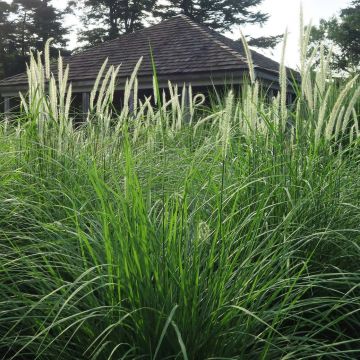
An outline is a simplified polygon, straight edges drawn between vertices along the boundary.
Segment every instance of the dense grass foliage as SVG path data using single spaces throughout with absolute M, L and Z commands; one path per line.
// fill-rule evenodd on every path
M 0 130 L 0 354 L 4 359 L 358 359 L 360 354 L 360 188 L 358 105 L 359 87 L 356 78 L 340 85 L 329 80 L 328 59 L 323 59 L 319 73 L 313 74 L 306 59 L 302 59 L 303 81 L 293 105 L 286 106 L 286 79 L 284 67 L 280 71 L 282 90 L 271 102 L 262 99 L 259 84 L 255 81 L 244 87 L 240 99 L 232 92 L 209 108 L 202 107 L 202 96 L 191 96 L 190 109 L 171 83 L 170 99 L 163 98 L 154 76 L 155 108 L 149 100 L 136 100 L 133 111 L 126 105 L 118 115 L 110 106 L 118 69 L 104 67 L 94 88 L 88 119 L 82 126 L 74 126 L 69 111 L 70 88 L 61 63 L 59 82 L 52 77 L 46 59 L 44 68 L 40 58 L 29 65 L 30 95 L 23 99 L 23 113 L 16 120 L 2 122 Z M 135 73 L 128 83 L 125 97 L 138 88 Z M 49 79 L 50 89 L 45 88 L 45 79 Z

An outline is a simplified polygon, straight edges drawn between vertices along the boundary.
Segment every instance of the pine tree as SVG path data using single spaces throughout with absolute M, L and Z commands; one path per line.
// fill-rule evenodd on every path
M 54 39 L 53 40 L 52 44 L 58 48 L 62 48 L 66 47 L 67 41 L 65 37 L 69 31 L 63 25 L 63 21 L 66 11 L 61 11 L 57 9 L 51 4 L 51 0 L 39 0 L 34 12 L 33 20 L 34 30 L 34 34 L 36 38 L 36 45 L 35 45 L 38 50 L 42 50 L 44 48 L 46 41 L 50 38 Z
M 14 0 L 12 4 L 12 10 L 15 18 L 14 22 L 16 27 L 17 39 L 20 52 L 24 57 L 32 47 L 39 50 L 43 49 L 46 41 L 50 38 L 53 38 L 53 47 L 61 48 L 66 46 L 66 41 L 65 37 L 68 33 L 68 31 L 63 25 L 63 19 L 66 12 L 58 10 L 51 4 L 51 0 Z
M 34 16 L 35 8 L 39 1 L 37 0 L 13 0 L 11 10 L 14 17 L 13 23 L 14 25 L 14 33 L 16 44 L 17 49 L 19 56 L 24 57 L 27 55 L 30 49 L 34 44 L 33 38 L 33 34 L 35 29 L 33 20 Z
M 144 20 L 151 12 L 157 0 L 82 0 L 81 3 L 84 14 L 82 17 L 82 21 L 86 29 L 80 32 L 79 40 L 86 43 L 87 46 L 91 46 L 106 40 L 110 40 L 116 38 L 121 34 L 134 32 L 144 27 Z M 79 7 L 79 1 L 69 1 L 69 7 Z
M 51 0 L 13 0 L 10 5 L 3 1 L 0 1 L 0 40 L 1 44 L 0 55 L 2 61 L 1 67 L 4 76 L 11 76 L 25 70 L 30 50 L 43 50 L 46 41 L 50 38 L 54 38 L 51 49 L 51 55 L 56 56 L 61 49 L 63 53 L 67 53 L 64 49 L 67 41 L 65 37 L 69 31 L 63 25 L 63 19 L 66 11 L 60 11 L 51 4 Z
M 269 15 L 257 10 L 256 7 L 261 4 L 264 0 L 166 0 L 166 2 L 162 2 L 158 5 L 154 15 L 162 19 L 166 19 L 178 14 L 185 14 L 197 22 L 205 25 L 215 30 L 222 32 L 230 30 L 233 25 L 255 24 L 264 24 L 267 20 Z
M 11 12 L 11 6 L 4 1 L 0 1 L 0 80 L 4 77 L 9 73 L 12 60 L 13 45 L 14 41 L 13 36 L 14 29 L 9 17 Z

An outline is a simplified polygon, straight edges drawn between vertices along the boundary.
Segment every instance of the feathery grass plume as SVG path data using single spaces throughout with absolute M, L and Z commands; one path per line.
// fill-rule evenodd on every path
M 158 105 L 158 95 L 157 91 L 155 91 L 157 87 L 157 79 L 153 74 L 152 78 L 153 84 L 154 93 L 153 93 L 155 105 Z
M 99 116 L 101 116 L 101 112 L 103 103 L 103 99 L 106 98 L 106 89 L 107 89 L 109 85 L 109 81 L 114 70 L 114 66 L 112 65 L 111 65 L 105 75 L 103 80 L 102 81 L 98 94 L 98 98 L 96 104 L 96 114 Z
M 332 50 L 330 47 L 329 52 L 326 56 L 324 50 L 324 44 L 320 44 L 320 63 L 318 71 L 316 72 L 315 79 L 316 84 L 315 85 L 315 98 L 314 102 L 316 105 L 317 101 L 317 100 L 322 101 L 323 98 L 326 91 L 326 87 L 328 83 L 329 79 L 330 71 L 330 66 L 332 55 Z
M 319 142 L 322 135 L 322 132 L 324 128 L 326 112 L 328 111 L 328 100 L 332 90 L 333 89 L 330 85 L 323 100 L 320 106 L 318 118 L 315 127 L 315 144 L 317 145 Z
M 190 84 L 189 89 L 190 109 L 190 118 L 189 125 L 192 126 L 194 122 L 195 113 L 196 109 L 197 109 L 204 105 L 206 98 L 204 94 L 200 93 L 199 93 L 194 96 L 193 95 L 192 87 Z
M 244 134 L 249 135 L 250 133 L 253 129 L 251 128 L 252 124 L 252 113 L 253 109 L 252 102 L 252 90 L 251 85 L 247 85 L 244 89 L 243 100 L 242 109 L 243 107 L 243 116 L 239 118 L 239 127 L 240 131 Z
M 345 110 L 345 106 L 342 106 L 337 117 L 335 129 L 334 136 L 335 142 L 337 142 L 339 137 L 342 126 L 342 124 L 344 117 Z
M 60 52 L 59 50 L 57 64 L 58 75 L 58 79 L 59 89 L 62 89 L 63 87 L 63 82 L 64 76 L 63 72 L 64 70 L 63 59 Z
M 100 117 L 103 134 L 107 134 L 110 129 L 110 125 L 112 116 L 112 112 L 111 108 L 115 91 L 117 78 L 120 69 L 120 65 L 116 68 L 112 67 L 111 68 L 109 83 L 105 92 L 104 97 L 100 98 L 100 94 L 98 99 L 97 108 L 99 109 L 98 116 Z
M 356 134 L 357 137 L 360 137 L 359 120 L 359 116 L 358 118 L 357 113 L 354 107 L 352 111 L 353 112 L 354 126 L 355 126 Z
M 305 28 L 304 19 L 304 14 L 303 5 L 301 1 L 300 6 L 300 16 L 299 27 L 300 25 L 299 34 L 299 44 L 300 64 L 300 72 L 302 76 L 304 74 L 305 64 L 307 53 L 307 47 L 304 41 L 305 36 L 304 32 Z
M 300 47 L 300 61 L 301 85 L 301 94 L 307 99 L 310 109 L 313 113 L 314 109 L 314 89 L 311 76 L 312 74 L 312 68 L 314 63 L 315 57 L 318 51 L 318 48 L 314 48 L 311 54 L 309 60 L 307 56 L 308 51 L 310 38 L 311 34 L 311 21 L 308 25 L 305 31 L 304 22 L 304 16 L 302 4 L 301 3 L 300 14 L 300 37 L 299 41 Z
M 248 44 L 245 37 L 242 32 L 241 30 L 240 32 L 241 38 L 244 50 L 246 55 L 249 72 L 250 80 L 252 85 L 255 84 L 256 77 L 255 72 L 254 65 L 251 52 L 249 48 Z
M 58 122 L 58 94 L 55 77 L 51 77 L 49 80 L 49 106 L 48 111 L 56 122 Z
M 247 135 L 253 134 L 254 136 L 260 130 L 258 113 L 259 109 L 259 92 L 260 86 L 258 81 L 255 81 L 254 86 L 247 85 L 247 89 L 246 94 L 244 98 L 243 109 L 243 117 L 239 118 L 240 122 L 240 128 L 243 133 Z M 240 109 L 237 113 L 240 114 Z
M 134 97 L 133 101 L 134 105 L 133 112 L 136 117 L 138 106 L 139 98 L 138 100 L 139 94 L 139 87 L 138 78 L 136 77 L 134 81 L 134 86 L 133 97 Z
M 60 111 L 64 112 L 64 107 L 65 105 L 64 101 L 68 89 L 69 83 L 68 85 L 69 71 L 69 65 L 67 65 L 63 74 L 61 81 L 61 83 L 59 83 L 59 93 L 60 107 Z
M 300 69 L 302 78 L 308 71 L 307 66 L 308 68 L 307 54 L 309 46 L 312 25 L 311 20 L 309 23 L 306 27 L 306 31 L 305 29 L 304 20 L 304 16 L 303 7 L 301 3 L 300 12 L 300 41 L 299 39 L 300 47 Z
M 316 102 L 315 104 L 315 95 L 317 90 L 316 86 L 316 82 L 315 84 L 313 84 L 312 73 L 312 69 L 314 65 L 316 55 L 318 51 L 318 47 L 315 47 L 306 63 L 304 73 L 302 77 L 302 87 L 301 85 L 303 95 L 304 95 L 307 101 L 309 106 L 309 111 L 310 109 L 312 113 L 315 111 Z
M 70 82 L 66 95 L 66 99 L 65 104 L 64 117 L 65 119 L 69 119 L 68 125 L 72 130 L 72 122 L 70 116 L 70 110 L 72 98 L 72 85 Z
M 352 115 L 353 111 L 354 108 L 358 101 L 360 97 L 360 86 L 357 86 L 351 99 L 347 107 L 346 113 L 345 113 L 342 126 L 342 132 L 345 133 L 349 123 L 351 115 Z M 356 122 L 358 121 L 355 116 L 354 118 L 354 122 Z
M 279 72 L 280 94 L 281 99 L 280 103 L 281 113 L 281 130 L 284 131 L 286 126 L 287 118 L 287 85 L 288 81 L 287 74 L 287 70 L 285 64 L 286 49 L 287 47 L 288 30 L 286 29 L 284 36 L 283 43 L 281 60 Z
M 280 103 L 280 93 L 278 93 L 277 96 L 274 97 L 271 104 L 271 112 L 273 120 L 274 126 L 275 128 L 280 129 L 281 120 Z
M 234 94 L 232 90 L 230 90 L 226 98 L 224 111 L 223 112 L 219 122 L 219 130 L 218 135 L 221 145 L 222 151 L 222 155 L 223 159 L 226 159 L 229 145 L 230 141 L 230 137 L 232 125 L 232 120 L 234 104 Z
M 27 107 L 29 111 L 28 114 L 33 116 L 36 122 L 39 138 L 40 143 L 44 144 L 44 135 L 46 124 L 45 120 L 46 114 L 45 97 L 45 83 L 43 66 L 41 58 L 41 54 L 39 51 L 36 60 L 32 52 L 30 52 L 30 62 L 27 66 L 27 70 L 29 89 L 28 94 L 28 102 Z
M 58 149 L 63 148 L 60 145 L 62 141 L 61 139 L 65 129 L 72 127 L 72 122 L 69 117 L 69 113 L 71 98 L 71 91 L 68 82 L 69 66 L 63 73 L 63 64 L 61 56 L 58 59 L 58 82 L 50 71 L 49 63 L 50 65 L 49 50 L 45 47 L 44 61 L 44 65 L 39 51 L 36 58 L 31 53 L 30 57 L 30 62 L 27 66 L 27 71 L 29 88 L 28 102 L 22 94 L 20 97 L 23 107 L 27 114 L 33 117 L 37 124 L 39 138 L 41 143 L 44 144 L 45 138 L 44 136 L 48 129 L 52 128 L 55 123 L 59 131 L 58 142 Z M 50 40 L 46 46 L 50 47 Z
M 303 120 L 301 116 L 301 109 L 302 105 L 300 97 L 299 99 L 298 97 L 296 102 L 295 121 L 295 126 L 293 130 L 295 133 L 295 137 L 294 135 L 292 145 L 294 145 L 299 142 L 299 141 L 303 135 L 303 131 L 304 127 Z
M 352 126 L 351 127 L 349 133 L 349 141 L 350 145 L 352 145 L 356 139 L 356 132 L 355 125 L 354 125 Z
M 51 38 L 50 38 L 46 41 L 45 46 L 45 51 L 44 55 L 45 61 L 45 75 L 47 80 L 51 79 L 50 78 L 51 73 L 50 72 L 50 46 L 53 40 L 55 39 Z
M 320 63 L 319 68 L 315 75 L 315 86 L 316 86 L 314 94 L 314 104 L 317 104 L 318 100 L 318 99 L 322 100 L 325 91 L 326 85 L 327 76 L 326 75 L 325 65 L 324 44 L 321 43 L 320 48 Z
M 254 126 L 258 124 L 258 119 L 259 119 L 258 115 L 259 105 L 259 99 L 260 85 L 258 81 L 255 81 L 254 88 L 253 86 L 252 93 L 252 116 L 254 128 L 256 128 L 256 126 Z
M 22 93 L 23 92 L 19 92 L 20 103 L 22 107 L 24 110 L 25 114 L 29 115 L 29 109 L 27 103 L 27 101 Z
M 169 96 L 169 100 L 171 108 L 171 119 L 172 117 L 171 128 L 173 132 L 177 126 L 177 113 L 178 115 L 180 109 L 179 98 L 178 86 L 175 84 L 174 86 L 169 80 L 168 82 Z M 164 118 L 168 120 L 167 114 L 167 107 L 166 105 L 163 109 L 164 114 Z M 167 103 L 167 99 L 163 98 L 163 104 Z M 169 125 L 168 121 L 163 122 L 167 126 Z
M 127 98 L 128 100 L 130 96 L 130 91 L 133 90 L 134 83 L 137 76 L 138 72 L 143 60 L 143 57 L 140 57 L 140 58 L 135 66 L 133 71 L 131 75 L 129 80 L 128 89 L 125 89 L 125 103 Z
M 189 84 L 188 89 L 188 102 L 189 120 L 189 124 L 191 127 L 194 117 L 194 113 L 195 113 L 194 109 L 195 99 L 193 95 L 193 91 L 192 86 L 193 85 Z
M 109 106 L 112 103 L 115 90 L 116 82 L 120 67 L 114 68 L 112 65 L 105 77 L 102 85 L 100 89 L 96 109 L 97 107 L 97 113 L 102 115 L 107 114 L 109 110 Z
M 176 128 L 177 131 L 181 130 L 182 124 L 182 122 L 186 122 L 189 123 L 189 119 L 190 115 L 189 110 L 190 104 L 193 100 L 189 98 L 188 86 L 184 83 L 183 83 L 181 95 L 181 100 L 180 111 L 178 115 L 178 120 Z
M 36 69 L 36 76 L 38 77 L 39 85 L 40 83 L 42 87 L 41 89 L 42 93 L 45 89 L 45 80 L 46 82 L 45 76 L 45 72 L 44 67 L 42 61 L 42 52 L 37 52 L 37 63 L 35 63 Z
M 94 104 L 97 92 L 98 92 L 98 89 L 105 70 L 108 63 L 108 58 L 106 58 L 99 71 L 95 81 L 94 85 L 90 94 L 90 111 L 93 111 L 94 109 Z
M 134 83 L 138 72 L 143 60 L 142 56 L 138 61 L 134 68 L 129 80 L 128 78 L 126 81 L 124 91 L 123 108 L 119 116 L 118 121 L 117 127 L 117 131 L 118 133 L 122 126 L 124 121 L 128 118 L 130 109 L 130 99 L 133 103 L 134 98 L 135 98 L 133 94 L 134 88 Z M 138 96 L 135 97 L 138 98 Z
M 357 74 L 352 80 L 348 81 L 346 85 L 340 93 L 334 105 L 330 114 L 328 122 L 325 129 L 325 137 L 327 140 L 331 140 L 334 130 L 338 116 L 338 114 L 340 110 L 343 105 L 343 102 L 346 97 L 353 86 L 356 83 L 358 76 Z
M 153 119 L 154 115 L 153 109 L 152 109 L 150 101 L 151 101 L 151 97 L 145 97 L 145 99 L 143 103 L 140 99 L 139 101 L 139 105 L 138 110 L 136 116 L 134 120 L 134 130 L 132 140 L 135 144 L 142 132 L 146 132 L 149 133 L 150 131 L 149 127 L 151 123 L 151 119 Z

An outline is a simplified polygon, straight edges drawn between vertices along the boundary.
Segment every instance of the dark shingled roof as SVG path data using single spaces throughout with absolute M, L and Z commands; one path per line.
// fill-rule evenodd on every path
M 69 80 L 74 82 L 79 81 L 95 79 L 99 70 L 105 59 L 109 58 L 109 65 L 121 65 L 119 77 L 129 77 L 139 59 L 143 55 L 143 61 L 137 76 L 147 76 L 152 75 L 152 67 L 150 53 L 150 43 L 154 56 L 158 75 L 176 75 L 220 71 L 234 71 L 248 68 L 245 54 L 242 44 L 238 41 L 234 41 L 193 21 L 184 15 L 179 15 L 160 23 L 130 34 L 122 35 L 118 38 L 101 44 L 81 53 L 69 57 L 63 61 L 71 66 Z M 271 72 L 277 77 L 279 67 L 278 63 L 252 50 L 252 55 L 255 68 Z M 26 74 L 23 73 L 0 81 L 0 87 L 14 87 L 27 84 Z

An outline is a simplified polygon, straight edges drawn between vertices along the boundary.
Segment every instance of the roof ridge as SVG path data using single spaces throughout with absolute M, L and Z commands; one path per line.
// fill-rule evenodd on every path
M 246 63 L 248 66 L 248 62 L 247 58 L 242 55 L 236 50 L 227 45 L 226 43 L 215 37 L 212 33 L 213 30 L 192 20 L 191 18 L 183 14 L 179 14 L 181 15 L 177 15 L 177 17 L 180 16 L 185 20 L 192 26 L 197 29 L 204 34 L 209 38 L 212 40 L 223 49 L 227 50 L 230 54 L 238 58 L 242 61 Z M 218 35 L 222 36 L 224 36 L 219 33 L 215 33 Z M 255 64 L 254 63 L 255 67 L 259 67 Z

